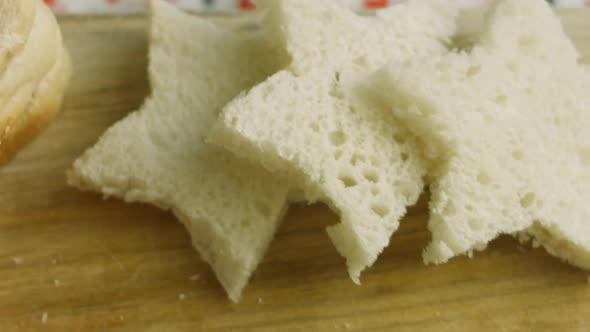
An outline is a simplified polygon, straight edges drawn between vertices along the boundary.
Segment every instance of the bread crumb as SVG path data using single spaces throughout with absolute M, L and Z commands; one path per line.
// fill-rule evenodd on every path
M 57 260 L 55 259 L 53 259 L 52 262 L 53 265 L 56 265 L 57 264 Z
M 59 287 L 60 283 L 60 280 L 56 279 L 55 280 L 54 278 L 53 283 L 55 287 Z
M 346 322 L 345 324 L 344 322 L 344 328 L 347 330 L 351 330 L 352 327 L 350 323 Z
M 200 279 L 200 274 L 196 274 L 189 277 L 190 282 L 191 281 L 196 281 Z
M 43 312 L 42 317 L 41 315 L 41 320 L 42 324 L 46 324 L 48 317 L 48 316 L 47 312 Z
M 262 298 L 258 298 L 257 300 L 258 304 L 262 304 L 263 303 L 263 299 Z
M 16 265 L 20 265 L 24 263 L 24 259 L 19 257 L 10 257 L 14 264 Z
M 120 271 L 126 271 L 125 267 L 123 265 L 119 259 L 112 254 L 110 254 L 110 258 L 116 263 Z
M 124 316 L 122 315 L 120 315 L 119 318 L 121 321 L 124 320 Z
M 182 293 L 180 294 L 179 295 L 179 300 L 184 300 L 186 297 L 187 296 L 183 293 Z

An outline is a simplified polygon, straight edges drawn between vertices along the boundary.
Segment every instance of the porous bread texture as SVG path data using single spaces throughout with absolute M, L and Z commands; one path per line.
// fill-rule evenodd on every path
M 277 69 L 281 63 L 281 55 L 258 34 L 246 37 L 220 28 L 204 20 L 181 12 L 171 5 L 161 1 L 152 1 L 149 73 L 152 93 L 140 110 L 132 113 L 109 129 L 100 139 L 98 143 L 77 160 L 68 174 L 69 183 L 83 189 L 101 192 L 105 195 L 118 197 L 130 202 L 147 202 L 173 211 L 190 233 L 194 245 L 205 261 L 209 263 L 232 300 L 237 301 L 249 278 L 261 260 L 286 210 L 287 185 L 261 168 L 205 143 L 206 136 L 223 105 L 242 90 L 262 80 Z
M 0 80 L 0 104 L 2 108 L 0 115 L 0 164 L 6 163 L 26 144 L 38 135 L 51 121 L 60 109 L 71 72 L 71 65 L 69 56 L 63 45 L 61 33 L 52 13 L 41 0 L 29 0 L 17 1 L 5 0 L 0 3 L 0 68 L 2 76 Z
M 434 238 L 423 254 L 426 263 L 443 263 L 454 256 L 484 249 L 487 243 L 501 234 L 513 234 L 525 238 L 532 237 L 550 253 L 582 268 L 590 269 L 590 143 L 590 70 L 578 63 L 578 54 L 551 8 L 543 0 L 503 0 L 497 2 L 488 20 L 486 30 L 471 51 L 413 59 L 406 62 L 393 62 L 362 84 L 374 86 L 381 99 L 389 104 L 397 120 L 405 124 L 422 142 L 428 158 L 432 177 L 429 228 Z
M 286 0 L 257 1 L 258 8 L 268 12 L 263 25 L 284 46 L 291 57 L 289 66 L 234 100 L 225 107 L 210 136 L 212 142 L 263 165 L 274 173 L 295 179 L 310 202 L 318 200 L 326 203 L 341 216 L 341 223 L 329 227 L 327 231 L 337 250 L 346 258 L 350 277 L 358 284 L 361 271 L 372 264 L 387 245 L 408 205 L 414 204 L 422 191 L 425 170 L 414 141 L 385 114 L 373 109 L 358 109 L 344 96 L 344 83 L 357 75 L 379 68 L 392 58 L 402 60 L 418 55 L 439 54 L 446 51 L 446 43 L 455 31 L 455 9 L 439 1 L 410 1 L 379 12 L 373 17 L 361 17 L 335 1 Z

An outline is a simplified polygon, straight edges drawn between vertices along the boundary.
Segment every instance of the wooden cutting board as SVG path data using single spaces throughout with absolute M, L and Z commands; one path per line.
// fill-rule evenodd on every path
M 323 229 L 339 220 L 325 206 L 293 207 L 264 260 L 238 305 L 229 302 L 209 268 L 191 247 L 188 235 L 172 215 L 149 206 L 124 204 L 116 200 L 103 200 L 98 195 L 79 192 L 65 186 L 64 171 L 83 150 L 93 144 L 107 127 L 141 104 L 148 91 L 146 76 L 146 20 L 139 18 L 70 18 L 61 21 L 68 46 L 72 53 L 76 71 L 61 116 L 43 135 L 0 172 L 0 331 L 287 331 L 590 331 L 590 287 L 587 283 L 588 273 L 563 264 L 540 249 L 531 249 L 510 238 L 501 238 L 473 259 L 458 258 L 443 266 L 423 267 L 420 254 L 428 240 L 426 198 L 411 211 L 374 267 L 364 273 L 361 286 L 355 286 L 347 277 L 344 261 L 331 245 Z M 561 12 L 567 29 L 584 56 L 590 56 L 590 11 Z M 481 12 L 463 16 L 462 31 L 468 36 L 480 28 Z M 237 26 L 235 19 L 215 18 Z

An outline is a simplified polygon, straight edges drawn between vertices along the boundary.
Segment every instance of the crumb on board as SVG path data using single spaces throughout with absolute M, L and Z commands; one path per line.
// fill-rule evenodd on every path
M 52 265 L 56 265 L 57 264 L 57 260 L 55 259 L 52 260 Z
M 263 303 L 263 299 L 259 297 L 257 300 L 258 304 L 262 304 Z
M 15 256 L 9 258 L 13 261 L 13 263 L 16 265 L 20 265 L 24 263 L 24 259 L 20 257 L 13 257 Z
M 59 287 L 61 282 L 59 281 L 61 280 L 55 279 L 54 278 L 53 283 L 55 287 Z
M 124 320 L 124 316 L 122 315 L 120 315 L 119 318 L 122 322 Z
M 344 330 L 348 331 L 352 329 L 352 325 L 350 323 L 346 322 L 342 323 L 335 323 L 334 326 L 334 330 Z
M 45 324 L 47 322 L 48 316 L 47 312 L 43 312 L 41 318 L 42 325 L 43 324 Z
M 182 293 L 180 294 L 179 295 L 179 300 L 184 300 L 186 298 L 186 294 Z
M 200 274 L 195 274 L 189 277 L 190 282 L 191 281 L 196 281 L 200 279 Z

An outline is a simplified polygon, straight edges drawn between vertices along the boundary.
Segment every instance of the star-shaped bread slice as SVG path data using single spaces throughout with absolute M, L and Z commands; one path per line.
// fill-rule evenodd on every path
M 205 144 L 205 138 L 223 105 L 240 92 L 271 74 L 279 68 L 281 56 L 274 48 L 269 46 L 261 35 L 245 36 L 219 28 L 199 18 L 182 13 L 169 4 L 159 0 L 152 3 L 149 75 L 153 93 L 139 111 L 132 113 L 109 129 L 101 138 L 98 143 L 77 160 L 68 175 L 70 183 L 82 189 L 93 190 L 131 202 L 147 202 L 172 211 L 190 232 L 193 244 L 202 256 L 211 266 L 232 300 L 237 301 L 250 276 L 262 258 L 286 210 L 287 185 L 265 171 L 220 149 Z
M 426 262 L 441 263 L 455 256 L 486 248 L 487 243 L 501 234 L 511 234 L 534 239 L 534 243 L 544 246 L 548 252 L 582 268 L 590 269 L 590 128 L 590 70 L 578 62 L 578 54 L 551 8 L 543 0 L 503 0 L 497 2 L 488 20 L 486 30 L 471 51 L 417 59 L 406 62 L 390 64 L 362 85 L 372 84 L 379 96 L 390 105 L 397 119 L 402 122 L 424 143 L 430 163 L 432 179 L 429 229 L 434 237 L 423 255 Z
M 292 60 L 287 67 L 231 102 L 224 109 L 210 136 L 211 141 L 241 156 L 251 158 L 277 174 L 295 179 L 310 202 L 318 200 L 326 203 L 341 216 L 341 223 L 328 227 L 328 233 L 337 250 L 346 258 L 350 277 L 358 283 L 361 271 L 372 264 L 387 245 L 408 205 L 414 204 L 422 191 L 425 170 L 414 141 L 406 138 L 404 130 L 388 120 L 391 116 L 372 109 L 358 109 L 345 97 L 343 83 L 359 74 L 375 70 L 391 59 L 405 60 L 418 55 L 441 54 L 447 50 L 446 43 L 455 31 L 455 9 L 440 1 L 410 1 L 379 12 L 373 17 L 359 16 L 336 1 L 292 0 L 257 1 L 258 8 L 268 11 L 264 26 L 283 43 Z

